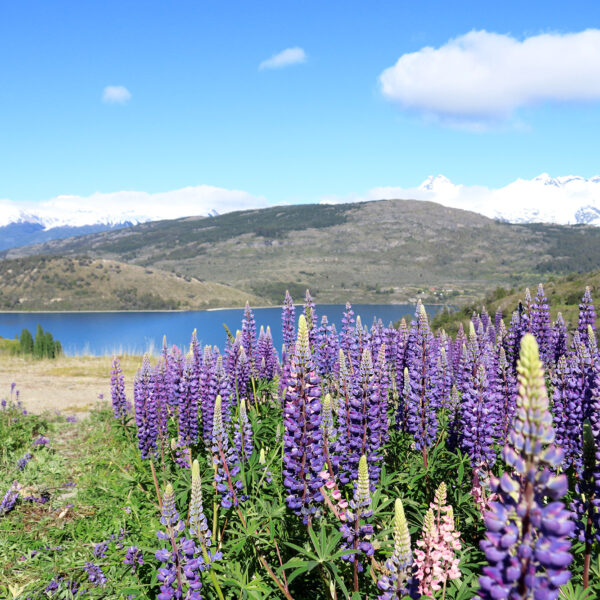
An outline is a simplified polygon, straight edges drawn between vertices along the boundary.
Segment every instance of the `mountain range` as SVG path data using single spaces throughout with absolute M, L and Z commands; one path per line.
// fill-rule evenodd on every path
M 194 217 L 148 222 L 129 227 L 6 250 L 0 256 L 8 263 L 24 257 L 46 256 L 115 261 L 207 282 L 222 284 L 262 299 L 268 304 L 280 304 L 287 288 L 296 300 L 300 300 L 308 287 L 319 303 L 384 303 L 413 302 L 419 297 L 425 302 L 456 303 L 477 298 L 498 286 L 511 287 L 536 284 L 553 276 L 594 270 L 600 268 L 600 228 L 588 225 L 514 224 L 488 218 L 479 214 L 422 200 L 382 200 L 334 204 L 306 204 L 230 212 L 210 218 Z M 4 304 L 19 309 L 20 298 L 27 295 L 26 284 L 23 291 L 16 287 Z M 24 263 L 15 263 L 5 270 L 21 271 Z M 56 290 L 52 296 L 63 297 L 63 290 Z
M 208 217 L 245 208 L 260 208 L 268 205 L 264 198 L 240 191 L 204 186 L 195 186 L 164 193 L 120 192 L 109 194 L 94 194 L 88 197 L 60 196 L 38 204 L 25 205 L 5 200 L 0 202 L 0 250 L 79 235 L 127 227 L 142 223 L 193 216 Z M 494 189 L 483 186 L 456 184 L 442 175 L 430 176 L 417 188 L 389 187 L 375 187 L 365 194 L 346 198 L 322 199 L 322 204 L 387 199 L 404 199 L 427 200 L 449 207 L 472 211 L 496 220 L 517 223 L 585 224 L 600 226 L 600 176 L 588 178 L 577 176 L 551 177 L 546 173 L 529 180 L 519 179 L 503 187 Z

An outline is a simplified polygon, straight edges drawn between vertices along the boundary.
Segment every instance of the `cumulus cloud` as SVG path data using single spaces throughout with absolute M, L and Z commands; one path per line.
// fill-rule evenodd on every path
M 300 47 L 292 47 L 284 50 L 261 62 L 259 66 L 259 70 L 270 69 L 276 69 L 286 67 L 291 65 L 305 63 L 307 58 L 305 51 Z
M 132 96 L 130 92 L 126 87 L 122 86 L 106 86 L 103 91 L 102 98 L 102 102 L 109 104 L 124 104 L 128 103 Z
M 330 204 L 334 203 L 391 199 L 410 199 L 436 202 L 445 206 L 476 212 L 489 217 L 517 223 L 536 222 L 543 222 L 565 224 L 586 223 L 600 226 L 600 176 L 588 178 L 577 176 L 552 177 L 545 173 L 529 180 L 517 179 L 505 186 L 497 188 L 473 185 L 456 184 L 441 175 L 428 177 L 419 187 L 384 186 L 372 188 L 364 194 L 344 197 L 329 196 L 322 199 L 322 203 Z
M 402 107 L 448 123 L 478 124 L 493 121 L 503 121 L 511 117 L 518 108 L 549 102 L 587 102 L 600 100 L 600 29 L 589 29 L 583 32 L 563 34 L 542 34 L 519 40 L 511 36 L 483 31 L 473 31 L 451 40 L 439 48 L 427 47 L 415 52 L 402 55 L 394 65 L 384 70 L 379 78 L 382 95 Z
M 200 185 L 161 193 L 150 193 L 135 191 L 122 191 L 111 193 L 95 193 L 89 196 L 61 195 L 43 202 L 23 204 L 8 200 L 0 200 L 0 226 L 20 220 L 39 222 L 47 228 L 63 226 L 82 226 L 100 223 L 105 224 L 113 224 L 128 221 L 134 223 L 191 216 L 205 216 L 216 213 L 221 214 L 238 210 L 257 208 L 268 206 L 263 196 L 255 196 L 247 192 L 204 185 Z

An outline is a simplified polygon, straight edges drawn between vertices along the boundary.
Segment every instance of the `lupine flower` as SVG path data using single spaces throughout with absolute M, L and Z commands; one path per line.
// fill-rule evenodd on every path
M 416 543 L 419 548 L 415 550 L 416 577 L 419 582 L 418 592 L 426 596 L 433 596 L 436 591 L 446 584 L 447 580 L 460 578 L 459 559 L 455 554 L 461 550 L 460 535 L 455 529 L 452 505 L 446 505 L 446 485 L 442 482 L 435 493 L 434 501 L 425 515 L 422 539 Z
M 137 568 L 144 564 L 143 553 L 137 546 L 130 546 L 127 551 L 123 563 L 130 566 L 133 573 L 135 573 Z
M 32 442 L 32 446 L 34 447 L 45 446 L 45 447 L 49 446 L 49 439 L 43 435 L 41 435 Z
M 289 353 L 295 340 L 295 309 L 292 298 L 287 289 L 286 292 L 282 312 L 282 325 L 283 341 L 286 351 Z
M 585 344 L 589 324 L 595 332 L 596 314 L 591 293 L 590 286 L 586 287 L 584 295 L 580 304 L 579 305 L 578 330 Z
M 263 326 L 261 326 L 257 348 L 257 362 L 258 376 L 266 379 L 271 380 L 277 371 L 278 367 L 278 360 L 276 351 L 274 347 L 270 328 L 268 325 L 265 333 Z
M 20 471 L 23 471 L 26 467 L 33 456 L 31 453 L 27 452 L 26 454 L 17 461 L 17 466 Z
M 306 320 L 309 338 L 311 352 L 315 352 L 316 345 L 317 341 L 316 337 L 318 321 L 314 302 L 309 290 L 307 288 L 305 296 L 304 311 L 303 313 Z
M 359 550 L 353 553 L 341 556 L 355 566 L 355 589 L 357 585 L 357 572 L 362 572 L 363 568 L 359 555 L 363 554 L 369 557 L 374 554 L 374 548 L 370 541 L 373 534 L 373 526 L 365 522 L 372 514 L 369 475 L 367 458 L 364 454 L 359 461 L 358 469 L 358 477 L 355 483 L 353 500 L 349 502 L 349 507 L 346 511 L 346 516 L 340 528 L 343 538 L 343 548 Z
M 118 358 L 114 356 L 111 373 L 111 392 L 113 412 L 116 419 L 125 419 L 128 413 L 131 409 L 131 405 L 128 403 L 125 392 L 125 385 L 123 373 Z
M 484 466 L 489 467 L 494 465 L 496 458 L 493 435 L 496 427 L 495 418 L 496 407 L 493 402 L 490 402 L 488 385 L 486 372 L 484 366 L 480 364 L 475 377 L 465 382 L 461 401 L 461 435 L 460 440 L 461 446 L 471 459 L 471 464 L 474 469 L 479 469 Z
M 104 587 L 107 582 L 107 579 L 102 570 L 99 566 L 91 562 L 85 562 L 84 569 L 87 573 L 89 582 L 94 584 L 99 587 Z
M 434 378 L 437 365 L 437 358 L 434 351 L 433 336 L 430 330 L 426 312 L 420 301 L 417 308 L 416 321 L 411 331 L 411 337 L 409 350 L 408 363 L 410 387 L 407 410 L 407 429 L 415 437 L 415 446 L 417 450 L 422 450 L 426 458 L 426 449 L 432 445 L 435 439 L 438 425 L 436 411 L 438 405 L 434 386 L 431 383 Z
M 554 352 L 552 344 L 553 340 L 548 303 L 547 299 L 545 295 L 543 285 L 540 283 L 538 287 L 536 296 L 532 304 L 531 325 L 531 332 L 537 340 L 540 351 L 540 355 L 545 364 L 549 366 L 552 360 Z
M 193 536 L 197 538 L 204 547 L 209 547 L 211 544 L 211 531 L 209 530 L 207 520 L 203 509 L 202 490 L 202 484 L 200 476 L 198 460 L 194 460 L 192 466 L 192 473 L 191 496 L 189 514 L 189 519 L 190 531 Z
M 553 375 L 553 420 L 556 442 L 563 452 L 563 460 L 562 465 L 565 470 L 572 466 L 578 473 L 583 466 L 582 462 L 583 424 L 583 399 L 577 378 L 578 366 L 577 362 L 573 356 L 566 357 L 562 355 L 559 360 Z
M 288 491 L 287 504 L 297 514 L 302 515 L 305 522 L 310 519 L 310 515 L 316 511 L 315 503 L 322 502 L 320 474 L 324 460 L 321 438 L 321 422 L 320 381 L 316 371 L 311 353 L 306 319 L 302 314 L 299 321 L 297 338 L 284 409 L 284 423 L 285 427 L 284 442 L 283 471 L 284 484 Z
M 158 426 L 156 400 L 153 393 L 154 385 L 154 374 L 150 366 L 147 354 L 143 359 L 142 367 L 136 376 L 134 383 L 134 393 L 135 417 L 138 433 L 138 447 L 141 453 L 141 457 L 145 459 L 155 455 L 157 448 Z
M 333 414 L 333 403 L 330 394 L 326 394 L 322 404 L 322 419 L 321 424 L 324 456 L 326 464 L 332 476 L 337 472 L 340 458 L 337 451 L 337 445 L 336 441 L 337 437 Z
M 16 480 L 11 485 L 0 503 L 0 516 L 2 516 L 13 510 L 19 496 L 21 488 L 20 484 Z
M 383 592 L 378 596 L 379 600 L 393 600 L 413 592 L 413 579 L 411 573 L 413 561 L 409 529 L 401 499 L 397 498 L 395 502 L 395 513 L 393 526 L 394 548 L 391 557 L 386 560 L 384 567 L 384 573 L 377 582 L 377 587 Z
M 497 406 L 496 433 L 500 444 L 505 445 L 516 408 L 516 401 L 518 392 L 516 378 L 515 378 L 507 360 L 504 347 L 500 346 L 497 364 L 497 375 L 495 381 L 496 386 Z
M 240 500 L 239 492 L 243 486 L 242 481 L 235 478 L 239 475 L 241 468 L 238 454 L 235 447 L 229 444 L 229 437 L 224 427 L 221 409 L 221 397 L 218 395 L 215 402 L 211 450 L 213 463 L 215 470 L 215 479 L 217 491 L 221 494 L 221 505 L 224 509 L 233 506 L 237 506 Z
M 320 378 L 331 378 L 334 372 L 336 363 L 339 355 L 339 349 L 335 326 L 328 324 L 327 316 L 323 315 L 321 324 L 317 330 L 316 336 L 315 355 L 315 361 Z
M 97 544 L 96 544 L 94 548 L 94 556 L 97 558 L 104 558 L 107 556 L 108 546 L 106 542 L 102 542 Z
M 532 335 L 524 335 L 518 367 L 520 388 L 516 414 L 508 443 L 504 449 L 504 458 L 510 470 L 506 471 L 500 480 L 492 479 L 491 489 L 498 494 L 499 500 L 491 503 L 491 510 L 483 517 L 488 531 L 481 545 L 489 563 L 480 579 L 480 597 L 492 600 L 536 598 L 536 600 L 552 600 L 558 598 L 560 587 L 570 580 L 570 573 L 567 568 L 572 561 L 569 538 L 573 531 L 571 514 L 560 500 L 567 491 L 566 475 L 553 475 L 551 471 L 560 465 L 563 453 L 554 444 L 552 417 L 549 411 L 542 364 L 539 358 L 537 343 Z M 552 500 L 548 505 L 543 501 L 547 496 Z
M 382 426 L 382 414 L 385 410 L 385 416 L 387 420 L 387 411 L 381 406 L 387 402 L 387 397 L 381 398 L 378 393 L 375 384 L 375 379 L 371 356 L 369 349 L 365 347 L 360 365 L 360 370 L 357 377 L 352 378 L 352 389 L 349 408 L 350 435 L 347 451 L 342 457 L 340 468 L 346 472 L 349 479 L 355 481 L 358 476 L 358 465 L 361 457 L 366 454 L 370 469 L 371 481 L 374 486 L 378 480 L 381 467 L 382 456 L 380 450 L 386 432 L 381 432 Z
M 256 346 L 257 342 L 256 337 L 256 325 L 253 313 L 248 302 L 247 301 L 245 308 L 242 324 L 241 345 L 249 362 L 250 368 L 250 372 L 254 374 L 256 366 Z
M 186 358 L 183 374 L 180 385 L 178 416 L 178 426 L 179 442 L 180 446 L 187 448 L 196 444 L 198 439 L 198 418 L 199 400 L 198 377 L 195 373 L 194 360 L 193 354 L 189 353 Z
M 243 457 L 246 462 L 248 462 L 253 452 L 253 442 L 252 427 L 247 415 L 246 402 L 244 398 L 242 398 L 240 403 L 238 421 L 235 425 L 234 444 L 239 455 Z

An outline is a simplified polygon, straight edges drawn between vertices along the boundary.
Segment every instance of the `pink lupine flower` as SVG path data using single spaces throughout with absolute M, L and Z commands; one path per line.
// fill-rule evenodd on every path
M 415 550 L 416 577 L 419 583 L 418 592 L 425 596 L 432 597 L 434 592 L 446 587 L 447 580 L 459 578 L 461 574 L 459 568 L 459 559 L 455 553 L 461 550 L 460 533 L 455 530 L 452 505 L 446 505 L 446 485 L 442 482 L 435 493 L 435 498 L 425 516 L 422 539 L 417 542 L 418 549 Z

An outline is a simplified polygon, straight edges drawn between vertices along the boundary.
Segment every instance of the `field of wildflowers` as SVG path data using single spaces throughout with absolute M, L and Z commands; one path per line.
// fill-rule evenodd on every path
M 600 358 L 595 335 L 596 316 L 589 288 L 582 298 L 577 329 L 569 333 L 560 315 L 552 324 L 542 285 L 533 299 L 528 291 L 506 325 L 502 315 L 474 314 L 468 333 L 461 328 L 455 338 L 431 330 L 425 310 L 419 303 L 411 324 L 364 326 L 348 304 L 341 332 L 318 315 L 308 292 L 296 331 L 296 307 L 287 294 L 282 313 L 284 346 L 279 356 L 268 330 L 257 333 L 252 310 L 247 306 L 240 332 L 228 335 L 223 354 L 215 347 L 200 348 L 194 332 L 188 352 L 165 344 L 158 359 L 144 358 L 134 382 L 134 397 L 128 398 L 118 358 L 111 373 L 113 411 L 98 411 L 82 424 L 60 416 L 50 419 L 26 414 L 13 388 L 0 413 L 2 500 L 0 506 L 0 597 L 15 598 L 237 598 L 338 599 L 353 598 L 517 599 L 600 598 Z

